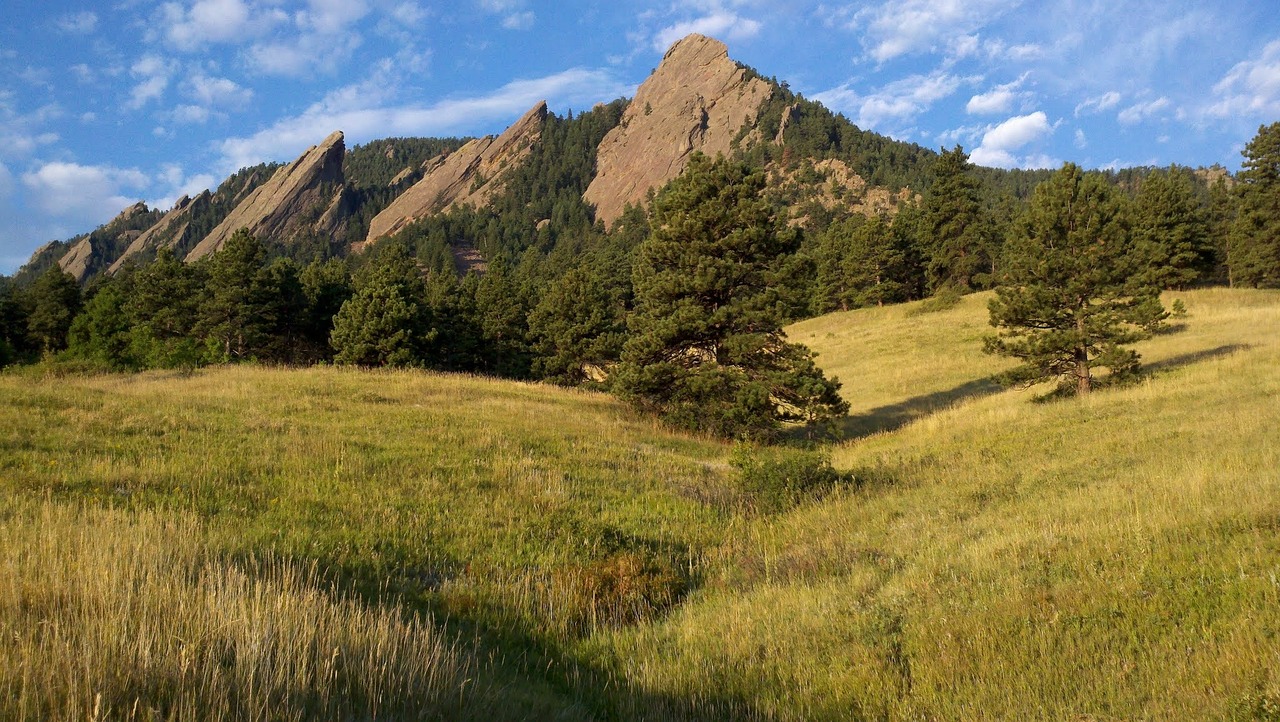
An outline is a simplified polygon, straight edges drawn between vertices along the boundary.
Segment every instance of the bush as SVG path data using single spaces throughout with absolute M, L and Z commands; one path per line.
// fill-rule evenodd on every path
M 747 504 L 758 513 L 779 513 L 795 507 L 807 500 L 820 498 L 838 487 L 857 486 L 858 480 L 852 472 L 840 472 L 831 466 L 829 456 L 823 452 L 783 448 L 763 449 L 740 445 L 735 448 L 730 463 L 739 471 L 739 482 Z

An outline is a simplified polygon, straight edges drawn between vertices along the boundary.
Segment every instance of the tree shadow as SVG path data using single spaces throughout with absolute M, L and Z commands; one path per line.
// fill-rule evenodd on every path
M 864 413 L 847 416 L 839 422 L 839 435 L 841 439 L 850 440 L 861 438 L 878 433 L 896 430 L 914 421 L 963 401 L 995 394 L 1007 388 L 994 376 L 969 381 L 951 389 L 913 397 L 898 403 L 880 407 Z
M 1144 369 L 1149 372 L 1160 372 L 1172 370 L 1188 366 L 1196 363 L 1226 356 L 1253 348 L 1252 344 L 1227 344 L 1213 348 L 1182 354 L 1144 365 Z

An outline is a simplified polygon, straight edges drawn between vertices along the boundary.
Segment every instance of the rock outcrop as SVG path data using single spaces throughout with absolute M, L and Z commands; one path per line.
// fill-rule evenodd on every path
M 83 282 L 92 274 L 114 259 L 109 258 L 112 248 L 133 241 L 141 232 L 130 227 L 139 216 L 150 212 L 145 203 L 139 202 L 127 208 L 111 221 L 73 244 L 70 249 L 59 261 L 59 265 L 63 271 L 75 277 L 78 282 Z
M 186 261 L 198 260 L 220 249 L 237 230 L 244 228 L 261 239 L 287 243 L 296 236 L 326 236 L 336 240 L 344 233 L 349 210 L 343 167 L 345 148 L 343 132 L 336 131 L 292 163 L 277 170 L 272 177 L 239 202 L 233 211 L 188 254 Z
M 172 248 L 184 239 L 193 215 L 209 205 L 212 194 L 207 190 L 194 198 L 183 195 L 175 204 L 158 222 L 139 235 L 107 270 L 108 275 L 114 274 L 130 262 L 140 260 L 148 254 L 162 248 Z
M 547 104 L 541 101 L 498 137 L 488 136 L 470 141 L 455 151 L 432 158 L 424 163 L 424 177 L 398 197 L 386 208 L 372 219 L 366 240 L 352 249 L 358 252 L 377 239 L 393 234 L 414 221 L 459 205 L 483 206 L 502 189 L 506 170 L 516 167 L 534 145 L 540 141 L 547 113 Z
M 725 44 L 695 33 L 677 42 L 667 52 L 657 70 L 642 84 L 624 114 L 619 125 L 608 133 L 597 150 L 597 174 L 584 195 L 585 201 L 596 206 L 596 217 L 608 227 L 621 215 L 626 205 L 642 203 L 650 188 L 659 188 L 681 173 L 695 150 L 711 155 L 730 152 L 732 143 L 746 123 L 753 123 L 772 92 L 770 85 L 730 59 Z

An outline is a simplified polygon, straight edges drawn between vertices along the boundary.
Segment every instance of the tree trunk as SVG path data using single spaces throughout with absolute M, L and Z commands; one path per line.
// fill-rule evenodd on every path
M 1076 395 L 1085 395 L 1091 391 L 1091 377 L 1087 352 L 1086 347 L 1078 347 L 1075 354 Z

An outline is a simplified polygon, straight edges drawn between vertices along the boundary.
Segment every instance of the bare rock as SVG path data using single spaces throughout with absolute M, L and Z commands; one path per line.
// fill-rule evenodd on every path
M 172 248 L 184 238 L 193 215 L 209 205 L 212 194 L 207 190 L 193 199 L 185 195 L 155 224 L 137 236 L 120 257 L 106 270 L 109 275 L 114 274 L 131 261 L 138 259 L 148 252 L 164 248 Z
M 583 198 L 596 207 L 596 215 L 607 227 L 620 217 L 626 205 L 642 203 L 649 189 L 661 187 L 683 171 L 692 152 L 699 151 L 709 155 L 729 154 L 733 140 L 747 123 L 753 123 L 773 91 L 767 82 L 749 75 L 747 70 L 730 59 L 725 44 L 695 33 L 673 44 L 654 73 L 641 85 L 618 125 L 605 136 L 597 152 L 597 174 Z
M 386 208 L 372 219 L 366 240 L 352 247 L 358 253 L 375 240 L 393 234 L 414 221 L 459 205 L 483 206 L 502 189 L 506 170 L 516 167 L 540 139 L 547 113 L 546 101 L 537 104 L 518 121 L 497 137 L 488 136 L 470 141 L 455 151 L 435 157 L 424 163 L 424 177 L 398 197 Z
M 92 234 L 85 236 L 72 245 L 70 249 L 59 261 L 60 268 L 65 272 L 75 277 L 78 282 L 83 282 L 93 273 L 101 269 L 104 264 L 106 249 L 98 247 L 94 242 L 95 238 L 102 239 L 129 240 L 127 226 L 139 216 L 150 212 L 145 203 L 139 202 L 124 210 L 111 221 L 105 224 Z
M 346 195 L 343 168 L 345 149 L 343 132 L 336 131 L 291 164 L 278 169 L 272 177 L 241 200 L 226 218 L 188 254 L 186 260 L 195 261 L 217 251 L 241 227 L 261 239 L 285 242 L 299 235 L 321 235 L 337 239 L 344 233 L 349 203 Z

